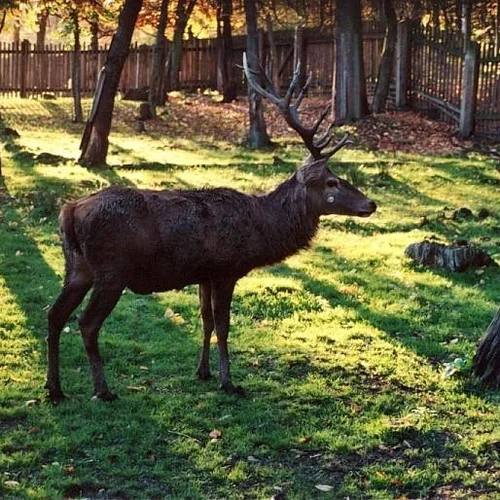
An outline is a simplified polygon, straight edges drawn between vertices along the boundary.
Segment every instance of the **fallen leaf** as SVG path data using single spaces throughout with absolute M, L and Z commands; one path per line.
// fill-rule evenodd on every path
M 311 437 L 309 436 L 306 436 L 299 438 L 298 442 L 302 444 L 309 442 L 311 439 Z
M 128 386 L 125 388 L 129 391 L 134 392 L 139 392 L 147 389 L 146 388 L 145 386 Z
M 317 484 L 316 486 L 315 484 L 315 488 L 321 491 L 326 492 L 332 491 L 334 488 L 333 486 L 321 484 Z
M 253 463 L 257 463 L 261 461 L 259 459 L 255 457 L 250 455 L 250 456 L 247 457 L 247 461 Z
M 213 440 L 217 440 L 221 438 L 222 434 L 222 433 L 220 430 L 214 429 L 209 433 L 209 437 Z
M 28 434 L 31 435 L 32 435 L 36 434 L 40 432 L 40 427 L 36 426 L 33 427 L 32 427 L 28 430 Z

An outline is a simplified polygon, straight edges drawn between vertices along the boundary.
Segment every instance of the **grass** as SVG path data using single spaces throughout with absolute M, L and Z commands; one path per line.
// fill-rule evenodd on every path
M 121 397 L 111 404 L 91 400 L 91 381 L 75 318 L 69 322 L 62 339 L 62 384 L 69 398 L 57 407 L 44 400 L 46 311 L 60 290 L 63 262 L 57 231 L 57 212 L 63 202 L 113 183 L 156 188 L 228 185 L 246 191 L 266 191 L 291 174 L 303 151 L 285 141 L 276 152 L 255 152 L 194 134 L 182 141 L 153 133 L 137 136 L 123 119 L 111 137 L 111 170 L 89 170 L 74 164 L 81 127 L 68 123 L 69 101 L 62 99 L 49 103 L 1 99 L 0 112 L 6 124 L 20 131 L 20 139 L 5 139 L 0 197 L 0 497 L 5 498 L 96 498 L 251 499 L 270 498 L 282 489 L 288 499 L 496 498 L 500 493 L 500 415 L 498 394 L 481 389 L 465 368 L 450 378 L 442 377 L 447 365 L 459 359 L 469 362 L 500 301 L 498 267 L 456 274 L 417 267 L 403 256 L 407 244 L 433 236 L 447 242 L 462 237 L 483 246 L 497 261 L 500 257 L 500 176 L 492 164 L 480 158 L 384 155 L 351 149 L 338 155 L 336 169 L 375 199 L 381 209 L 368 220 L 336 217 L 325 218 L 312 248 L 272 268 L 255 271 L 239 282 L 234 298 L 230 344 L 234 382 L 244 384 L 249 396 L 242 399 L 219 392 L 216 381 L 200 382 L 194 376 L 201 340 L 196 288 L 143 297 L 127 292 L 103 327 L 100 340 L 110 385 Z M 485 219 L 451 220 L 451 211 L 465 205 L 475 213 L 485 207 L 493 214 Z M 43 151 L 69 158 L 54 165 L 42 164 L 34 158 Z M 212 368 L 216 372 L 216 353 L 213 345 Z M 127 110 L 128 103 L 119 103 L 119 111 Z

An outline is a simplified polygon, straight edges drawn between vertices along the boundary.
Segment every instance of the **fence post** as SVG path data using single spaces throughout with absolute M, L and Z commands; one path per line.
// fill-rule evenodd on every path
M 28 65 L 28 58 L 29 54 L 30 44 L 29 40 L 24 39 L 21 44 L 21 50 L 20 73 L 20 98 L 27 98 L 27 87 Z
M 471 42 L 467 45 L 464 57 L 464 61 L 462 83 L 462 87 L 459 132 L 462 137 L 468 137 L 474 132 L 477 97 L 479 69 L 479 45 L 475 42 Z
M 409 21 L 402 21 L 398 23 L 397 34 L 396 56 L 395 93 L 395 105 L 397 109 L 402 109 L 406 108 L 408 104 L 407 99 L 408 90 L 410 78 L 410 71 L 411 67 L 410 62 L 411 53 L 410 49 L 411 45 L 411 25 Z

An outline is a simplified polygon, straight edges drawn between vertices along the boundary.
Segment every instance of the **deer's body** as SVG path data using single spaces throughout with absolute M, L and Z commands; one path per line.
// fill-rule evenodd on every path
M 70 251 L 81 254 L 93 274 L 112 272 L 127 287 L 136 293 L 145 294 L 175 289 L 225 276 L 239 279 L 255 268 L 279 262 L 299 249 L 307 246 L 317 229 L 319 217 L 300 195 L 295 179 L 291 178 L 286 185 L 267 195 L 255 196 L 224 188 L 187 191 L 152 191 L 113 187 L 63 207 L 60 218 L 61 229 Z
M 209 355 L 211 333 L 216 330 L 219 356 L 219 379 L 221 387 L 228 392 L 243 393 L 242 388 L 233 386 L 230 376 L 227 342 L 229 330 L 231 301 L 236 281 L 255 268 L 276 263 L 308 246 L 316 232 L 321 215 L 335 214 L 367 217 L 376 210 L 376 204 L 349 183 L 333 174 L 327 167 L 328 158 L 347 143 L 348 135 L 329 151 L 324 151 L 331 141 L 329 130 L 317 141 L 314 136 L 326 112 L 310 130 L 298 122 L 297 109 L 306 90 L 301 91 L 294 108 L 289 104 L 299 75 L 297 70 L 287 95 L 283 99 L 253 83 L 256 89 L 275 103 L 282 111 L 288 122 L 302 137 L 311 154 L 304 164 L 273 191 L 265 195 L 249 195 L 225 188 L 184 191 L 154 191 L 113 187 L 66 205 L 62 209 L 59 220 L 66 264 L 66 271 L 63 289 L 48 314 L 48 369 L 46 386 L 53 402 L 63 398 L 59 373 L 59 346 L 60 334 L 69 317 L 92 288 L 92 293 L 88 305 L 78 319 L 92 373 L 95 396 L 109 401 L 116 396 L 108 390 L 98 346 L 98 336 L 102 323 L 111 312 L 127 287 L 137 293 L 144 294 L 181 288 L 189 284 L 199 284 L 200 309 L 203 327 L 203 346 L 197 372 L 201 379 L 210 378 Z M 244 61 L 247 77 L 252 77 Z

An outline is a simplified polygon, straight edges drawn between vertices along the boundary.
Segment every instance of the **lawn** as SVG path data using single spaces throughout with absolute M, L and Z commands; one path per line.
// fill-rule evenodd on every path
M 193 131 L 188 121 L 182 130 L 180 101 L 172 102 L 159 122 L 139 136 L 132 127 L 135 104 L 120 102 L 109 158 L 112 169 L 89 170 L 76 164 L 81 126 L 70 123 L 70 100 L 42 101 L 0 98 L 0 115 L 21 137 L 2 136 L 3 176 L 0 187 L 0 498 L 224 499 L 307 499 L 500 498 L 500 396 L 479 386 L 468 370 L 477 344 L 500 304 L 499 267 L 454 274 L 417 266 L 404 257 L 405 247 L 430 236 L 446 242 L 464 238 L 481 246 L 500 262 L 500 176 L 493 163 L 478 156 L 440 156 L 371 152 L 359 147 L 344 150 L 335 157 L 334 169 L 377 201 L 380 210 L 369 219 L 326 217 L 311 248 L 273 267 L 255 271 L 238 283 L 233 303 L 230 342 L 234 382 L 247 388 L 245 399 L 220 392 L 216 379 L 202 383 L 194 375 L 201 346 L 201 336 L 196 287 L 143 297 L 126 292 L 100 333 L 109 384 L 120 398 L 111 403 L 92 400 L 91 380 L 75 315 L 64 330 L 61 348 L 62 384 L 68 398 L 57 406 L 44 400 L 46 313 L 62 286 L 63 262 L 57 227 L 57 213 L 63 202 L 113 184 L 163 189 L 230 185 L 246 192 L 267 191 L 291 174 L 304 153 L 297 141 L 285 135 L 273 151 L 255 152 L 236 145 L 235 137 L 244 132 L 245 122 L 229 104 L 212 130 Z M 464 220 L 451 218 L 454 209 L 469 207 L 475 216 Z M 61 156 L 55 163 L 45 163 L 44 152 Z M 212 369 L 216 372 L 216 345 L 212 345 Z M 476 216 L 483 207 L 491 213 L 484 219 Z M 231 128 L 227 134 L 217 132 L 216 126 Z M 189 118 L 205 123 L 207 115 Z M 185 105 L 196 113 L 196 103 Z

